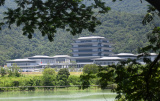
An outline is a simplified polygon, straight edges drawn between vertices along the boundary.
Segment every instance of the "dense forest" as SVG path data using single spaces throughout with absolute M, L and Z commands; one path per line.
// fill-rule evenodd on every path
M 2 66 L 4 65 L 6 60 L 27 57 L 35 55 L 47 55 L 52 56 L 58 54 L 66 54 L 71 55 L 72 50 L 71 49 L 71 42 L 72 44 L 74 38 L 77 38 L 81 36 L 97 35 L 106 37 L 112 43 L 114 48 L 113 52 L 115 53 L 126 52 L 137 53 L 137 48 L 140 47 L 144 46 L 148 43 L 147 42 L 146 34 L 149 33 L 150 29 L 152 29 L 152 25 L 143 26 L 141 22 L 144 16 L 145 15 L 140 13 L 144 13 L 146 9 L 146 3 L 140 4 L 139 0 L 135 0 L 138 2 L 129 2 L 129 0 L 123 0 L 126 2 L 118 2 L 121 4 L 114 3 L 108 2 L 113 8 L 113 10 L 108 13 L 104 15 L 98 15 L 98 18 L 102 21 L 102 25 L 101 25 L 97 27 L 95 32 L 91 33 L 85 30 L 79 35 L 73 36 L 69 33 L 63 30 L 59 29 L 55 34 L 55 38 L 53 42 L 49 42 L 47 38 L 48 37 L 42 37 L 40 33 L 36 30 L 32 39 L 28 39 L 27 36 L 22 35 L 22 31 L 20 27 L 17 27 L 13 24 L 12 29 L 10 29 L 6 26 L 4 26 L 0 32 L 0 65 Z M 14 8 L 15 4 L 9 3 L 8 2 L 6 7 L 5 5 L 0 11 L 1 12 L 3 12 L 7 6 Z M 140 9 L 138 10 L 133 10 L 133 7 Z M 131 5 L 132 5 L 130 9 L 125 9 Z M 0 18 L 2 18 L 2 13 L 0 13 Z M 119 7 L 123 9 L 115 9 Z M 137 3 L 137 7 L 135 6 Z M 9 0 L 6 1 L 9 2 Z

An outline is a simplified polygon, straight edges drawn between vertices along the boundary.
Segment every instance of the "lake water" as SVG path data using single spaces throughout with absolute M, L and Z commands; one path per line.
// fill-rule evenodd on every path
M 14 92 L 15 91 L 9 92 L 1 92 L 0 95 L 0 101 L 114 101 L 116 95 L 115 93 L 111 93 L 110 90 L 87 90 L 89 91 L 85 90 L 67 90 L 69 91 L 65 90 L 67 91 L 43 91 L 27 92 L 29 91 L 25 92 L 22 92 L 18 91 Z

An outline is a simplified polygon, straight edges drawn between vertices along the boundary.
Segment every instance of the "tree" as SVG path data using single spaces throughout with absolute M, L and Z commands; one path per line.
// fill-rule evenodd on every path
M 98 73 L 98 66 L 94 64 L 86 64 L 88 65 L 84 65 L 83 69 L 83 73 L 89 73 L 94 74 Z
M 86 89 L 86 88 L 90 87 L 91 84 L 93 79 L 96 78 L 96 74 L 98 73 L 98 66 L 94 64 L 88 64 L 84 66 L 83 69 L 83 74 L 80 75 L 80 79 L 82 83 L 81 82 L 82 88 L 82 89 Z
M 160 6 L 160 1 L 158 0 L 146 0 L 144 1 L 146 1 L 151 4 L 154 8 L 155 9 L 159 11 L 160 13 L 160 8 L 159 4 Z M 144 0 L 139 0 L 141 1 L 141 4 Z M 114 2 L 118 0 L 116 0 L 112 0 Z M 119 1 L 123 1 L 121 0 L 119 0 Z
M 81 33 L 83 29 L 87 29 L 91 32 L 95 32 L 95 27 L 100 24 L 100 21 L 96 18 L 96 14 L 109 12 L 110 8 L 105 6 L 105 3 L 100 0 L 94 0 L 94 2 L 90 5 L 86 6 L 83 2 L 83 0 L 34 0 L 15 0 L 16 5 L 17 3 L 17 8 L 14 9 L 8 8 L 7 12 L 4 13 L 6 17 L 4 18 L 6 22 L 4 22 L 0 23 L 1 26 L 5 24 L 9 24 L 9 28 L 12 28 L 10 27 L 14 22 L 18 26 L 22 25 L 23 35 L 28 35 L 28 38 L 32 38 L 32 34 L 33 34 L 35 29 L 39 29 L 39 30 L 42 34 L 42 36 L 47 35 L 49 40 L 53 42 L 54 34 L 59 28 L 64 29 L 67 31 L 70 31 L 72 35 L 75 35 Z M 4 5 L 5 4 L 5 0 L 1 0 L 0 2 L 0 6 Z M 94 8 L 98 10 L 98 12 L 94 12 Z
M 20 68 L 16 65 L 18 64 L 13 64 L 12 67 L 9 68 L 8 72 L 8 76 L 11 77 L 11 76 L 20 77 L 21 75 L 20 71 L 19 73 Z
M 91 81 L 91 79 L 95 78 L 95 75 L 90 73 L 84 73 L 80 75 L 80 79 L 82 83 L 81 82 L 82 88 L 82 89 L 86 89 L 86 88 L 90 87 Z
M 154 66 L 155 68 L 151 70 L 155 71 L 151 74 L 151 77 L 148 77 L 148 72 L 150 72 L 150 67 L 149 69 L 150 64 L 149 63 L 146 65 L 141 65 L 134 62 L 130 60 L 127 61 L 122 63 L 115 66 L 114 65 L 112 66 L 106 67 L 109 69 L 104 70 L 103 68 L 103 75 L 102 72 L 98 73 L 98 76 L 102 78 L 100 81 L 101 87 L 103 90 L 108 84 L 108 83 L 112 81 L 113 83 L 117 84 L 117 87 L 113 90 L 118 94 L 116 98 L 118 99 L 122 99 L 125 101 L 159 101 L 160 99 L 159 95 L 160 89 L 159 90 L 160 78 L 159 72 L 160 68 L 160 64 L 158 63 Z M 151 61 L 150 62 L 151 64 Z
M 72 85 L 80 85 L 80 78 L 79 77 L 74 75 L 70 75 L 68 79 L 69 84 Z
M 160 13 L 160 8 L 159 4 L 160 6 L 160 1 L 158 0 L 145 0 L 152 5 L 153 7 L 154 5 L 154 8 L 158 10 Z
M 105 8 L 104 3 L 100 2 L 100 0 L 94 0 L 96 5 L 86 6 L 78 0 L 63 1 L 61 0 L 55 2 L 50 0 L 46 2 L 44 2 L 40 0 L 28 1 L 30 0 L 23 0 L 20 2 L 17 0 L 18 7 L 14 10 L 10 9 L 5 13 L 7 15 L 6 19 L 9 26 L 9 28 L 11 24 L 16 23 L 18 27 L 19 26 L 24 23 L 23 29 L 24 33 L 22 34 L 28 35 L 29 38 L 31 38 L 34 31 L 34 29 L 39 29 L 43 35 L 47 34 L 49 39 L 53 41 L 54 34 L 52 33 L 55 33 L 57 28 L 61 28 L 71 32 L 74 36 L 77 33 L 81 33 L 83 29 L 87 29 L 92 32 L 93 32 L 96 25 L 99 24 L 98 20 L 95 18 L 94 13 L 92 10 L 95 8 L 101 8 L 102 13 L 106 12 L 110 9 L 106 7 Z M 140 74 L 142 75 L 137 74 L 136 76 L 137 71 L 139 73 L 138 68 L 137 70 L 138 65 L 129 65 L 127 68 L 125 64 L 120 65 L 116 65 L 121 68 L 116 68 L 115 66 L 115 72 L 117 75 L 117 77 L 121 77 L 124 79 L 117 81 L 118 88 L 119 86 L 122 88 L 119 88 L 120 93 L 125 95 L 125 99 L 132 100 L 141 100 L 143 99 L 147 101 L 155 101 L 159 100 L 157 91 L 159 91 L 159 85 L 154 85 L 154 83 L 158 82 L 159 84 L 159 76 L 157 72 L 159 71 L 159 65 L 158 61 L 160 58 L 159 45 L 159 40 L 160 28 L 156 26 L 155 27 L 151 35 L 149 38 L 151 45 L 142 49 L 142 50 L 147 51 L 145 50 L 150 50 L 158 53 L 158 55 L 155 61 L 151 62 L 147 61 L 148 65 L 144 68 L 140 66 Z M 154 15 L 158 10 L 158 15 L 160 11 L 160 1 L 158 0 L 145 0 L 148 2 L 153 6 L 149 6 L 149 10 L 146 16 L 143 21 L 143 24 L 146 24 L 153 20 Z M 124 88 L 124 83 L 127 83 L 132 85 L 128 85 L 128 89 L 131 89 L 131 92 L 130 92 Z M 135 85 L 139 84 L 140 82 L 142 89 L 140 88 L 135 87 Z M 5 0 L 1 0 L 0 5 L 4 4 Z M 142 94 L 137 91 L 138 90 L 143 93 Z M 139 95 L 141 99 L 137 99 L 138 97 Z M 136 82 L 135 83 L 137 84 L 130 84 L 132 83 Z M 1 23 L 2 26 L 5 23 Z M 150 40 L 150 39 L 154 39 L 155 40 Z M 156 93 L 153 92 L 155 90 Z M 56 16 L 52 15 L 55 14 Z M 152 91 L 154 94 L 153 96 Z M 115 1 L 117 0 L 112 0 Z M 145 86 L 142 85 L 144 84 Z M 142 88 L 145 87 L 144 89 Z
M 56 74 L 54 69 L 52 68 L 45 68 L 43 72 L 43 78 L 42 76 L 43 80 L 43 85 L 46 86 L 55 86 L 56 82 Z M 47 89 L 50 89 L 50 87 L 47 87 Z
M 7 74 L 7 70 L 5 68 L 1 67 L 0 66 L 0 71 L 1 77 L 3 77 Z
M 69 69 L 64 68 L 59 70 L 57 75 L 58 85 L 63 86 L 65 86 L 69 85 L 68 78 L 70 74 L 68 70 Z
M 8 8 L 8 12 L 5 12 L 6 18 L 5 16 L 6 22 L 4 22 L 0 23 L 0 27 L 1 26 L 5 24 L 9 24 L 9 29 L 11 24 L 16 23 L 17 25 L 18 26 L 23 25 L 23 33 L 24 35 L 28 35 L 28 38 L 32 38 L 32 34 L 33 34 L 35 29 L 39 29 L 43 36 L 47 34 L 49 41 L 53 41 L 54 35 L 59 27 L 60 28 L 61 28 L 71 32 L 73 36 L 74 35 L 81 33 L 83 29 L 87 29 L 91 32 L 95 32 L 95 27 L 100 24 L 99 20 L 96 18 L 96 14 L 93 10 L 95 9 L 98 10 L 97 14 L 101 13 L 105 13 L 107 12 L 111 9 L 110 8 L 105 6 L 105 2 L 103 2 L 100 0 L 94 0 L 91 5 L 88 6 L 83 3 L 84 0 L 57 0 L 59 1 L 51 0 L 45 0 L 47 1 L 39 0 L 15 0 L 16 5 L 17 3 L 17 8 L 15 9 Z M 152 9 L 157 10 L 160 12 L 160 1 L 158 0 L 145 0 L 153 6 Z M 0 2 L 0 6 L 4 5 L 5 4 L 5 0 L 1 0 Z M 115 1 L 117 0 L 113 0 L 111 1 Z

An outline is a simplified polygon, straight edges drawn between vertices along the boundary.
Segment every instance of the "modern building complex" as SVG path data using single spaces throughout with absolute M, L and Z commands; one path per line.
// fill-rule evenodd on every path
M 106 56 L 112 56 L 113 52 L 112 54 L 112 49 L 111 45 L 108 40 L 104 37 L 98 36 L 91 36 L 87 37 L 81 37 L 77 39 L 74 39 L 74 43 L 72 43 L 72 57 L 73 61 L 74 61 L 81 67 L 83 67 L 83 65 L 88 64 L 93 64 L 93 59 L 98 58 L 100 58 Z
M 71 65 L 72 65 L 70 61 L 70 56 L 66 55 L 57 55 L 52 57 L 48 56 L 41 55 L 38 55 L 24 59 L 19 59 L 11 60 L 7 61 L 7 67 L 11 67 L 15 65 L 16 65 L 22 69 L 22 71 L 41 71 L 41 69 L 45 68 L 47 66 L 54 68 L 67 68 Z
M 54 68 L 66 68 L 73 67 L 80 68 L 87 64 L 95 64 L 104 66 L 109 65 L 116 64 L 120 61 L 124 61 L 128 59 L 128 58 L 132 59 L 136 59 L 138 55 L 127 53 L 113 54 L 112 49 L 113 49 L 110 42 L 105 37 L 97 36 L 89 36 L 87 37 L 81 37 L 77 39 L 74 39 L 74 43 L 72 43 L 72 57 L 67 55 L 46 56 L 42 55 L 38 55 L 34 56 L 24 59 L 19 59 L 11 60 L 7 61 L 7 67 L 11 67 L 16 64 L 16 65 L 22 69 L 22 71 L 40 71 L 47 66 Z M 151 55 L 146 58 L 150 58 L 153 61 L 157 55 L 157 54 L 152 53 Z M 139 58 L 141 59 L 137 60 L 139 63 L 144 64 L 143 59 L 144 58 Z
M 88 37 L 81 37 L 77 39 L 74 40 L 74 43 L 72 43 L 72 47 L 73 53 L 72 51 L 73 57 L 88 57 L 86 56 L 95 57 L 111 56 L 112 56 L 113 53 L 112 52 L 111 44 L 109 42 L 106 38 L 98 36 L 92 36 Z

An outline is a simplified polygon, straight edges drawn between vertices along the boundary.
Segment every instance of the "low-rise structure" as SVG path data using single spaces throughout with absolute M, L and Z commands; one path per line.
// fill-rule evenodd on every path
M 24 59 L 19 59 L 11 60 L 7 61 L 7 67 L 11 67 L 15 64 L 23 70 L 21 71 L 35 71 L 39 70 L 40 71 L 47 66 L 51 67 L 52 68 L 68 68 L 73 67 L 80 68 L 87 64 L 95 64 L 103 66 L 109 65 L 116 64 L 121 61 L 124 61 L 130 58 L 131 59 L 137 59 L 137 63 L 138 62 L 142 64 L 146 64 L 143 62 L 143 58 L 145 57 L 141 57 L 138 59 L 136 58 L 139 56 L 131 53 L 125 53 L 113 54 L 112 49 L 113 49 L 111 45 L 107 39 L 103 37 L 99 36 L 90 36 L 88 37 L 81 37 L 77 39 L 74 39 L 74 43 L 72 43 L 72 52 L 73 56 L 72 57 L 67 55 L 59 55 L 51 56 L 41 55 L 37 55 Z M 152 61 L 156 58 L 157 54 L 153 53 L 149 54 L 151 55 L 146 56 L 147 59 L 148 57 Z
M 115 64 L 115 65 L 119 63 L 120 61 L 124 61 L 125 59 L 124 58 L 116 57 L 101 57 L 103 58 L 98 58 L 92 59 L 95 61 L 93 63 L 97 65 L 105 66 Z

